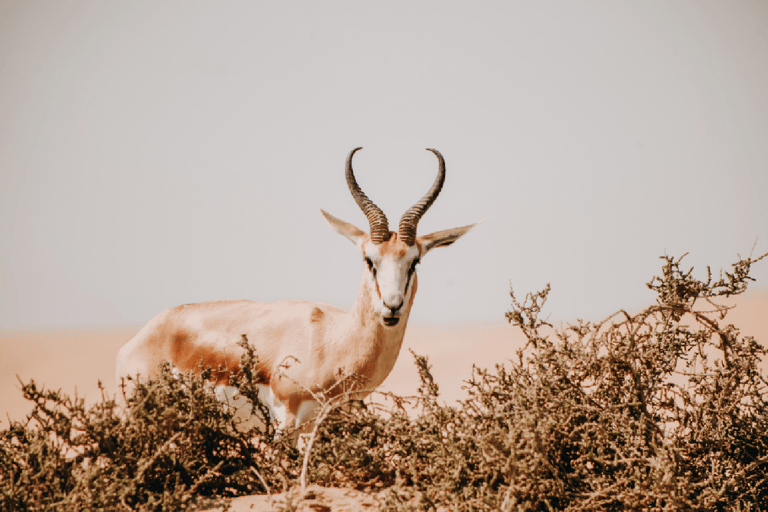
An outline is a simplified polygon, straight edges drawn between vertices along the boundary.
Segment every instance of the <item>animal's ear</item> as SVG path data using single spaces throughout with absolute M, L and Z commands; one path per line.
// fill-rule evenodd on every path
M 366 233 L 355 226 L 337 218 L 320 208 L 320 211 L 330 226 L 338 233 L 344 236 L 356 245 L 368 233 Z
M 473 228 L 484 221 L 479 222 L 474 224 L 461 227 L 453 228 L 436 232 L 426 235 L 417 237 L 417 240 L 421 245 L 425 254 L 434 248 L 439 247 L 449 246 Z

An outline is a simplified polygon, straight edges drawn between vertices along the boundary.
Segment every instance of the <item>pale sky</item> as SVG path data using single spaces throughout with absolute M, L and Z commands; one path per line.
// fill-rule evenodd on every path
M 556 319 L 600 319 L 617 309 L 641 307 L 655 298 L 644 284 L 661 269 L 659 255 L 690 253 L 685 260 L 701 278 L 707 265 L 728 270 L 738 255 L 768 251 L 768 1 L 420 1 L 349 2 L 1 0 L 0 5 L 0 329 L 144 324 L 167 306 L 218 299 L 307 299 L 351 307 L 364 264 L 353 246 L 326 226 L 318 208 L 366 229 L 368 224 L 346 188 L 343 172 L 346 154 L 362 145 L 354 164 L 360 185 L 396 226 L 402 213 L 428 190 L 438 166 L 427 146 L 443 152 L 448 174 L 443 192 L 419 225 L 420 234 L 486 220 L 453 246 L 430 253 L 419 267 L 420 287 L 410 322 L 446 325 L 504 319 L 510 281 L 520 295 L 553 284 L 547 311 Z M 768 287 L 768 260 L 755 267 L 758 289 Z

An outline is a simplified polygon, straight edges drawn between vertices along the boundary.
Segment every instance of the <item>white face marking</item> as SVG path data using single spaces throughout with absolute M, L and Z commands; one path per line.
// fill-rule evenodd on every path
M 381 318 L 385 326 L 395 325 L 405 310 L 405 306 L 412 292 L 412 284 L 415 265 L 419 258 L 419 249 L 416 245 L 408 247 L 402 255 L 398 255 L 392 251 L 381 251 L 382 247 L 369 243 L 364 248 L 364 257 L 369 268 L 369 276 L 372 292 L 371 298 L 374 310 Z

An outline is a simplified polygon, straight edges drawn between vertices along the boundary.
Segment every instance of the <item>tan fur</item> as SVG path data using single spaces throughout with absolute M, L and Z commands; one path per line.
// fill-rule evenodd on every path
M 390 256 L 396 259 L 404 257 L 408 251 L 408 246 L 401 242 L 397 233 L 395 232 L 390 232 L 390 238 L 379 246 L 380 247 L 379 251 L 382 256 Z M 421 248 L 419 248 L 419 252 L 421 255 Z
M 336 385 L 346 376 L 357 375 L 364 379 L 364 390 L 356 395 L 361 399 L 386 379 L 398 358 L 417 287 L 417 274 L 408 277 L 408 270 L 416 259 L 424 256 L 431 248 L 452 243 L 473 226 L 467 226 L 418 238 L 414 246 L 408 246 L 393 232 L 387 241 L 377 245 L 371 244 L 369 234 L 324 212 L 326 219 L 335 230 L 355 243 L 364 258 L 373 258 L 380 271 L 377 278 L 368 268 L 364 268 L 354 306 L 348 314 L 328 304 L 294 301 L 266 303 L 248 301 L 225 301 L 186 305 L 168 309 L 158 315 L 121 348 L 117 356 L 118 385 L 128 376 L 150 377 L 157 372 L 162 362 L 169 361 L 179 372 L 196 372 L 205 367 L 214 369 L 213 379 L 217 385 L 227 386 L 231 375 L 240 372 L 240 360 L 243 350 L 238 344 L 243 334 L 256 349 L 260 382 L 268 387 L 277 402 L 265 405 L 276 408 L 285 407 L 284 427 L 293 427 L 313 418 L 298 418 L 302 405 L 315 400 L 314 395 L 322 393 L 329 397 L 345 391 Z M 387 298 L 382 299 L 380 279 Z M 385 322 L 393 319 L 398 320 L 394 326 Z
M 222 371 L 214 373 L 217 384 L 227 385 L 230 373 L 239 373 L 242 348 L 236 344 L 244 333 L 255 349 L 258 359 L 258 371 L 264 383 L 269 385 L 275 395 L 287 408 L 287 424 L 291 426 L 301 403 L 313 399 L 311 393 L 327 393 L 329 397 L 343 390 L 333 388 L 343 375 L 358 375 L 365 378 L 365 388 L 371 389 L 381 384 L 393 368 L 400 350 L 414 294 L 410 292 L 406 310 L 397 326 L 385 328 L 371 310 L 367 268 L 363 273 L 356 302 L 349 315 L 330 305 L 297 301 L 266 303 L 247 301 L 221 301 L 175 307 L 165 311 L 152 320 L 119 351 L 117 367 L 118 381 L 129 375 L 140 374 L 145 377 L 153 375 L 163 361 L 170 361 L 180 372 L 197 372 L 202 366 Z

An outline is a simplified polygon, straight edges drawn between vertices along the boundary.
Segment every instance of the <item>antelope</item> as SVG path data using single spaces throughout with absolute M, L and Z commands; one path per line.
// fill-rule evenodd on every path
M 328 224 L 356 246 L 362 257 L 364 265 L 356 300 L 349 314 L 329 304 L 291 300 L 266 303 L 243 300 L 210 302 L 184 305 L 168 309 L 156 316 L 119 350 L 116 362 L 118 387 L 128 378 L 153 376 L 163 362 L 169 362 L 175 371 L 188 373 L 207 366 L 226 370 L 213 373 L 213 384 L 218 398 L 223 401 L 244 400 L 230 384 L 229 375 L 238 375 L 243 347 L 238 343 L 244 334 L 255 349 L 260 397 L 279 429 L 296 429 L 312 422 L 319 408 L 318 395 L 339 393 L 335 386 L 344 376 L 357 375 L 365 381 L 366 389 L 355 398 L 362 399 L 386 379 L 398 358 L 417 287 L 416 266 L 430 250 L 452 244 L 477 224 L 440 231 L 422 236 L 416 236 L 418 222 L 439 195 L 445 179 L 445 164 L 442 154 L 431 148 L 439 163 L 437 176 L 430 190 L 402 216 L 397 232 L 389 231 L 387 217 L 362 191 L 354 176 L 352 160 L 357 148 L 348 155 L 345 169 L 346 181 L 352 196 L 368 219 L 370 233 L 320 210 Z

